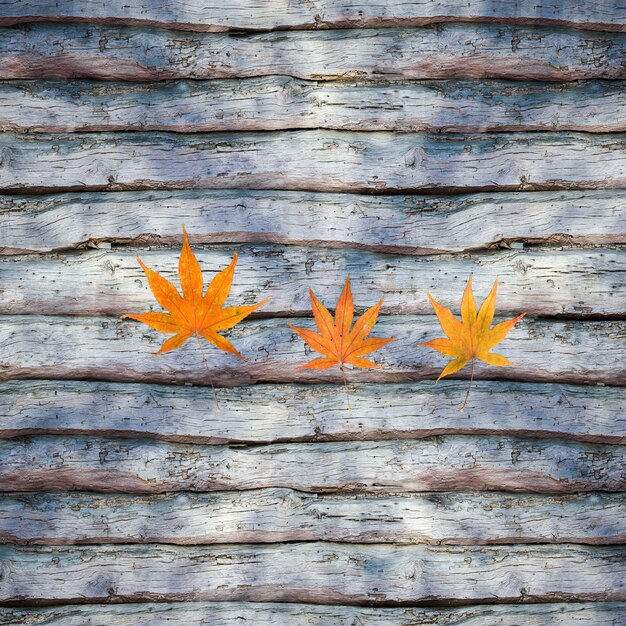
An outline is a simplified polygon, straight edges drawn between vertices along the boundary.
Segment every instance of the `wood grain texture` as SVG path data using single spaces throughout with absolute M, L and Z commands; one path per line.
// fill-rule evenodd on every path
M 412 604 L 446 602 L 528 602 L 566 600 L 623 600 L 626 594 L 626 561 L 623 548 L 567 546 L 448 547 L 304 543 L 267 546 L 168 547 L 164 546 L 30 547 L 0 547 L 5 574 L 0 582 L 0 601 L 5 603 L 26 602 L 31 603 L 72 601 L 89 602 L 153 600 L 215 600 L 307 602 L 326 604 Z
M 441 24 L 414 29 L 361 29 L 273 32 L 258 34 L 191 33 L 143 28 L 44 23 L 0 29 L 0 79 L 91 78 L 110 80 L 150 81 L 185 78 L 204 79 L 285 75 L 312 80 L 381 80 L 467 78 L 498 78 L 518 80 L 568 81 L 595 78 L 626 79 L 626 67 L 623 62 L 626 49 L 626 35 L 541 27 L 525 27 L 483 24 Z
M 329 541 L 367 543 L 477 545 L 517 543 L 575 543 L 597 545 L 621 544 L 626 538 L 626 498 L 620 494 L 593 493 L 588 495 L 550 496 L 463 493 L 358 495 L 348 496 L 307 494 L 286 489 L 266 489 L 252 491 L 205 494 L 185 493 L 176 495 L 156 496 L 39 493 L 0 497 L 0 543 L 52 545 L 131 543 L 163 543 L 184 545 L 310 541 Z
M 242 361 L 231 355 L 207 346 L 202 350 L 192 341 L 178 350 L 152 358 L 166 337 L 138 323 L 108 318 L 25 315 L 1 317 L 0 330 L 0 379 L 79 379 L 208 385 L 211 378 L 215 384 L 229 386 L 259 382 L 343 382 L 339 368 L 317 372 L 297 368 L 313 358 L 305 345 L 288 326 L 289 321 L 304 327 L 314 327 L 313 320 L 300 318 L 244 321 L 228 335 L 248 361 Z M 508 367 L 476 366 L 476 378 L 584 384 L 624 385 L 626 381 L 626 321 L 566 321 L 528 320 L 522 321 L 497 348 L 518 365 Z M 380 317 L 373 336 L 398 338 L 378 351 L 375 359 L 384 369 L 346 371 L 348 380 L 354 382 L 399 382 L 436 378 L 448 360 L 429 349 L 415 345 L 442 335 L 435 316 L 397 316 Z M 467 383 L 459 383 L 459 398 L 464 394 Z M 458 373 L 461 378 L 469 378 L 469 370 Z
M 219 391 L 220 411 L 215 410 L 212 390 L 208 388 L 76 381 L 32 381 L 0 382 L 0 438 L 42 434 L 106 435 L 204 444 L 409 439 L 448 434 L 503 434 L 604 443 L 626 443 L 626 395 L 621 388 L 481 381 L 474 386 L 464 413 L 458 411 L 460 396 L 459 382 L 443 380 L 435 386 L 430 381 L 407 384 L 387 384 L 349 385 L 351 411 L 337 399 L 337 387 L 333 385 L 264 385 L 224 388 Z
M 430 0 L 426 2 L 400 2 L 376 4 L 354 3 L 343 0 L 327 0 L 255 2 L 238 0 L 225 6 L 221 4 L 188 0 L 145 0 L 129 4 L 120 0 L 83 0 L 80 4 L 56 2 L 52 0 L 5 0 L 0 7 L 0 24 L 7 25 L 39 21 L 82 22 L 105 24 L 139 24 L 194 31 L 261 30 L 286 29 L 365 28 L 388 26 L 414 26 L 451 21 L 562 25 L 578 28 L 617 31 L 625 30 L 626 10 L 623 6 L 610 0 L 597 0 L 592 3 L 576 0 L 565 5 L 557 0 L 539 3 L 532 0 L 512 0 L 468 3 L 457 0 Z
M 312 625 L 621 626 L 626 609 L 626 395 L 626 255 L 619 247 L 626 242 L 626 124 L 626 7 L 606 0 L 595 3 L 518 0 L 472 3 L 455 0 L 360 6 L 341 0 L 290 0 L 219 7 L 194 0 L 66 3 L 0 0 L 0 376 L 0 610 L 0 624 L 155 626 L 176 623 L 228 626 L 240 623 Z M 239 250 L 241 257 L 231 300 L 246 303 L 272 296 L 264 310 L 228 335 L 250 361 L 191 344 L 158 360 L 150 358 L 165 337 L 117 316 L 154 306 L 134 254 L 172 279 L 184 220 L 208 279 Z M 431 382 L 447 360 L 415 344 L 442 334 L 424 295 L 427 289 L 456 311 L 460 289 L 472 272 L 481 298 L 499 275 L 499 314 L 531 313 L 500 347 L 517 364 L 510 368 L 479 367 L 468 410 L 459 414 L 468 381 Z M 350 371 L 344 391 L 340 371 L 306 372 L 296 369 L 312 357 L 286 323 L 311 326 L 307 287 L 331 304 L 347 275 L 352 276 L 357 304 L 365 308 L 386 293 L 385 310 L 374 335 L 399 337 L 376 356 L 382 371 Z
M 398 608 L 333 606 L 281 603 L 237 603 L 225 602 L 209 603 L 195 602 L 161 603 L 70 605 L 36 609 L 0 608 L 0 624 L 8 626 L 100 626 L 105 623 L 120 626 L 169 626 L 180 623 L 196 626 L 241 626 L 242 621 L 259 626 L 400 626 L 537 626 L 622 626 L 626 603 L 613 602 L 528 604 L 524 605 L 481 605 L 457 608 Z
M 240 80 L 180 81 L 161 83 L 103 83 L 94 81 L 16 81 L 0 83 L 0 130 L 23 132 L 130 131 L 159 131 L 192 132 L 315 129 L 471 132 L 504 131 L 565 131 L 610 132 L 626 131 L 626 95 L 623 81 L 589 81 L 548 85 L 535 82 L 477 81 L 429 81 L 387 84 L 347 83 L 325 83 L 297 80 L 284 75 Z
M 626 188 L 626 134 L 593 135 L 582 133 L 526 133 L 463 135 L 449 134 L 343 132 L 318 130 L 264 133 L 171 134 L 167 133 L 107 133 L 59 135 L 0 135 L 0 189 L 15 192 L 204 188 L 245 188 L 356 192 L 374 192 L 514 190 Z
M 35 438 L 0 440 L 0 491 L 72 490 L 129 493 L 242 490 L 282 487 L 309 492 L 390 492 L 484 490 L 561 494 L 594 491 L 626 491 L 626 447 L 500 436 L 446 436 L 410 441 L 340 442 L 277 444 L 261 446 L 208 446 L 141 440 L 89 437 L 42 436 Z
M 373 306 L 384 293 L 386 313 L 427 314 L 434 312 L 427 291 L 458 312 L 462 293 L 469 276 L 474 275 L 477 296 L 481 301 L 499 278 L 498 312 L 502 315 L 525 310 L 530 315 L 565 315 L 626 316 L 626 250 L 572 250 L 564 251 L 514 250 L 460 257 L 400 256 L 354 250 L 332 250 L 315 248 L 255 245 L 238 247 L 239 258 L 229 302 L 250 304 L 267 297 L 271 298 L 257 315 L 311 315 L 310 289 L 331 308 L 336 302 L 346 277 L 350 275 L 356 305 L 363 308 Z M 178 250 L 148 250 L 92 251 L 34 258 L 30 256 L 0 256 L 2 283 L 0 314 L 122 315 L 158 307 L 136 256 L 178 286 Z M 205 285 L 232 260 L 234 251 L 231 247 L 194 251 L 205 271 Z
M 460 196 L 378 196 L 279 191 L 243 190 L 212 190 L 73 193 L 42 196 L 0 195 L 0 255 L 24 251 L 41 251 L 96 247 L 100 245 L 181 245 L 181 223 L 185 224 L 193 243 L 273 242 L 295 245 L 316 245 L 413 254 L 427 254 L 507 247 L 516 244 L 606 245 L 626 243 L 626 190 L 615 190 L 469 194 Z

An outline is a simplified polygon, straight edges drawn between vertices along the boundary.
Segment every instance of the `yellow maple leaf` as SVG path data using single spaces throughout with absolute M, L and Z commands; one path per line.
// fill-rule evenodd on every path
M 433 340 L 419 344 L 431 348 L 448 357 L 454 358 L 444 368 L 437 380 L 461 370 L 470 361 L 472 366 L 470 385 L 473 380 L 473 367 L 476 359 L 494 366 L 505 366 L 514 364 L 502 355 L 490 352 L 496 345 L 502 341 L 513 327 L 527 313 L 522 313 L 515 318 L 502 322 L 491 328 L 495 310 L 498 281 L 497 278 L 490 292 L 477 314 L 476 305 L 472 290 L 472 277 L 470 276 L 463 295 L 461 305 L 461 320 L 457 319 L 448 308 L 440 304 L 428 293 L 429 300 L 433 306 L 446 337 Z M 467 397 L 461 409 L 463 410 L 467 401 Z

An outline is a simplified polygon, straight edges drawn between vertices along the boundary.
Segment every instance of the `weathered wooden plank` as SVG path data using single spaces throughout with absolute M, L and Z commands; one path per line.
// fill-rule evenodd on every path
M 271 444 L 263 446 L 209 446 L 140 440 L 90 437 L 43 436 L 34 438 L 0 440 L 0 491 L 73 490 L 127 493 L 163 493 L 168 492 L 242 490 L 281 487 L 310 492 L 388 492 L 483 490 L 562 494 L 592 491 L 626 491 L 626 447 L 500 436 L 447 436 L 409 441 L 340 442 Z
M 499 78 L 519 80 L 569 81 L 593 78 L 626 79 L 624 60 L 626 37 L 621 33 L 602 33 L 551 28 L 482 24 L 441 24 L 414 29 L 361 29 L 273 32 L 258 34 L 189 33 L 143 28 L 44 23 L 0 29 L 0 79 L 45 78 L 86 78 L 145 81 L 185 78 L 204 79 L 284 75 L 313 80 L 387 80 L 442 78 Z
M 306 327 L 314 327 L 313 320 L 300 318 L 245 321 L 228 334 L 248 362 L 206 345 L 201 348 L 192 341 L 175 351 L 152 358 L 165 339 L 164 335 L 131 321 L 106 318 L 25 315 L 0 317 L 0 380 L 18 378 L 79 379 L 209 385 L 211 378 L 215 384 L 231 386 L 256 382 L 343 382 L 339 368 L 321 371 L 297 369 L 313 357 L 305 345 L 288 326 L 290 322 Z M 478 364 L 474 370 L 477 378 L 547 382 L 626 385 L 626 321 L 553 321 L 528 319 L 521 322 L 499 346 L 499 350 L 517 364 L 498 368 Z M 355 382 L 397 382 L 435 378 L 448 360 L 433 351 L 415 344 L 440 336 L 441 330 L 435 316 L 398 316 L 380 317 L 373 336 L 398 338 L 377 352 L 375 359 L 384 369 L 346 371 L 348 380 Z M 459 385 L 459 399 L 465 394 L 466 382 Z M 462 378 L 469 378 L 469 372 L 464 370 L 457 375 Z
M 195 602 L 161 603 L 69 605 L 56 607 L 40 607 L 36 609 L 0 608 L 0 624 L 9 626 L 100 626 L 105 623 L 120 626 L 161 626 L 182 623 L 192 626 L 239 626 L 243 623 L 250 623 L 256 626 L 273 626 L 279 625 L 301 626 L 427 626 L 527 626 L 622 626 L 626 603 L 606 602 L 585 603 L 508 605 L 484 605 L 455 608 L 409 608 L 359 607 L 280 603 L 235 603 L 227 602 L 207 603 Z
M 593 135 L 582 133 L 528 133 L 468 135 L 413 133 L 373 133 L 317 130 L 262 133 L 171 134 L 167 133 L 106 133 L 59 135 L 17 135 L 10 133 L 0 135 L 0 152 L 3 166 L 0 170 L 0 189 L 17 192 L 198 188 L 246 188 L 354 192 L 449 191 L 587 188 L 626 188 L 626 134 Z
M 625 548 L 605 548 L 562 545 L 557 546 L 455 547 L 327 544 L 313 543 L 246 546 L 182 547 L 167 546 L 1 547 L 5 575 L 0 582 L 0 601 L 6 603 L 84 602 L 158 600 L 217 600 L 307 602 L 326 604 L 412 604 L 446 602 L 528 602 L 566 600 L 623 600 L 626 595 L 626 569 Z
M 430 0 L 426 2 L 400 2 L 377 4 L 357 4 L 342 0 L 330 0 L 262 2 L 237 1 L 224 5 L 193 0 L 144 1 L 129 3 L 119 0 L 87 0 L 78 4 L 57 2 L 53 0 L 6 0 L 0 6 L 0 24 L 9 25 L 42 21 L 76 21 L 103 24 L 140 24 L 183 30 L 217 32 L 231 30 L 248 30 L 393 27 L 400 26 L 414 26 L 451 21 L 562 25 L 578 28 L 617 31 L 625 31 L 626 9 L 612 0 L 598 0 L 592 3 L 576 0 L 569 2 L 566 7 L 558 0 L 538 3 L 533 0 L 508 0 L 491 3 L 482 2 L 470 3 L 453 0 Z
M 244 190 L 212 190 L 74 193 L 43 196 L 17 195 L 0 196 L 0 253 L 94 247 L 107 242 L 115 245 L 134 244 L 181 245 L 181 223 L 185 224 L 192 240 L 197 243 L 264 242 L 364 249 L 415 254 L 462 251 L 507 246 L 515 243 L 588 245 L 626 243 L 626 190 L 472 194 L 463 196 L 423 196 L 331 194 L 303 192 Z
M 128 131 L 170 131 L 181 132 L 246 131 L 325 128 L 329 129 L 468 132 L 559 130 L 563 131 L 612 132 L 626 131 L 626 99 L 624 83 L 620 81 L 599 81 L 545 84 L 534 82 L 511 83 L 507 81 L 431 81 L 374 85 L 365 83 L 324 83 L 296 80 L 286 75 L 241 80 L 181 81 L 162 83 L 111 83 L 80 81 L 14 81 L 0 84 L 0 130 L 23 132 Z
M 344 402 L 337 401 L 337 387 L 333 385 L 266 385 L 226 388 L 219 390 L 219 411 L 215 410 L 212 390 L 207 388 L 75 381 L 32 381 L 0 382 L 0 438 L 42 434 L 108 435 L 205 444 L 407 439 L 449 434 L 504 434 L 594 442 L 626 444 L 626 396 L 621 388 L 479 381 L 473 389 L 464 413 L 459 413 L 459 383 L 443 380 L 436 387 L 432 383 L 351 385 L 349 389 L 351 410 L 346 412 Z
M 272 298 L 260 312 L 263 316 L 311 314 L 309 288 L 330 306 L 335 303 L 347 276 L 351 277 L 357 306 L 372 306 L 384 293 L 386 313 L 425 314 L 434 312 L 425 292 L 435 293 L 438 299 L 458 310 L 460 296 L 470 275 L 474 273 L 477 297 L 485 297 L 498 277 L 500 314 L 525 310 L 531 315 L 622 315 L 626 313 L 626 250 L 515 250 L 468 256 L 439 256 L 435 264 L 429 256 L 400 256 L 352 250 L 338 250 L 268 245 L 240 246 L 236 275 L 230 298 L 232 302 L 254 302 L 266 297 Z M 178 250 L 107 250 L 39 257 L 27 256 L 0 256 L 0 274 L 2 278 L 1 314 L 121 315 L 157 307 L 136 256 L 178 285 Z M 195 249 L 201 266 L 207 269 L 206 283 L 232 260 L 233 246 L 226 248 Z M 48 284 L 53 289 L 41 289 Z
M 306 494 L 286 489 L 157 496 L 38 493 L 13 496 L 3 495 L 0 499 L 0 543 L 57 545 L 119 543 L 160 543 L 191 545 L 219 543 L 317 541 L 372 543 L 479 545 L 514 543 L 576 543 L 596 545 L 621 544 L 626 538 L 626 500 L 623 495 L 596 493 L 587 495 L 549 496 L 468 493 L 358 495 L 346 496 Z

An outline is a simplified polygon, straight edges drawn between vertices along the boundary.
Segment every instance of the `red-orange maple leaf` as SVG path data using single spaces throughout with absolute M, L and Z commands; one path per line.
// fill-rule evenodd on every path
M 139 263 L 147 276 L 149 286 L 156 300 L 168 313 L 152 312 L 137 314 L 129 314 L 122 317 L 141 321 L 157 331 L 174 336 L 167 339 L 156 354 L 160 354 L 179 348 L 191 337 L 202 337 L 220 349 L 244 358 L 229 341 L 218 333 L 234 326 L 267 301 L 266 299 L 254 305 L 223 307 L 230 290 L 237 260 L 236 252 L 230 265 L 218 273 L 210 283 L 204 293 L 202 273 L 198 260 L 191 249 L 186 231 L 183 226 L 184 241 L 178 269 L 182 293 L 182 297 L 174 286 L 159 274 L 149 268 L 138 258 Z
M 377 350 L 396 338 L 366 338 L 373 328 L 383 301 L 382 296 L 378 303 L 369 309 L 352 325 L 354 314 L 354 305 L 350 287 L 350 279 L 348 278 L 338 300 L 334 318 L 322 303 L 317 299 L 312 290 L 309 290 L 314 317 L 319 333 L 310 330 L 289 325 L 310 347 L 324 356 L 299 367 L 311 369 L 322 370 L 338 365 L 343 369 L 343 365 L 351 365 L 358 368 L 380 368 L 381 366 L 363 357 Z

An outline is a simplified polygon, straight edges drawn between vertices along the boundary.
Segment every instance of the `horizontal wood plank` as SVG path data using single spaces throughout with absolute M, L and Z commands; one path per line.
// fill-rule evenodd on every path
M 441 24 L 414 29 L 362 29 L 273 32 L 258 34 L 189 33 L 145 28 L 43 23 L 0 29 L 0 79 L 86 78 L 139 81 L 169 80 L 182 78 L 205 79 L 285 75 L 312 80 L 382 80 L 464 78 L 497 78 L 520 80 L 568 81 L 595 78 L 626 79 L 626 67 L 623 62 L 626 46 L 626 36 L 621 33 L 602 33 L 562 29 L 485 24 Z
M 569 315 L 618 316 L 626 314 L 626 250 L 574 250 L 562 251 L 514 250 L 460 257 L 442 256 L 435 261 L 429 256 L 394 256 L 357 250 L 330 250 L 312 248 L 256 245 L 241 247 L 229 303 L 250 303 L 269 297 L 270 301 L 259 311 L 260 315 L 311 315 L 310 289 L 330 307 L 336 302 L 346 277 L 350 276 L 356 305 L 360 307 L 371 307 L 384 293 L 386 313 L 425 314 L 434 312 L 426 293 L 434 293 L 438 300 L 458 312 L 462 293 L 469 275 L 474 274 L 477 298 L 485 298 L 497 278 L 500 314 L 524 311 L 531 315 Z M 30 256 L 0 256 L 2 283 L 0 314 L 120 315 L 158 308 L 136 256 L 178 286 L 178 250 L 102 250 L 34 258 Z M 205 284 L 232 260 L 234 249 L 229 248 L 196 249 L 196 254 L 205 272 Z M 53 289 L 41 289 L 46 284 Z
M 626 130 L 626 89 L 622 81 L 595 81 L 548 85 L 536 82 L 476 81 L 431 81 L 374 85 L 365 83 L 321 83 L 297 80 L 285 75 L 240 80 L 180 81 L 161 83 L 107 83 L 84 81 L 15 81 L 0 83 L 0 130 L 24 132 L 129 131 L 159 131 L 192 132 L 314 129 L 470 132 L 506 131 L 558 131 L 617 132 Z
M 562 25 L 578 28 L 617 31 L 625 30 L 626 14 L 624 7 L 610 0 L 597 0 L 592 3 L 576 0 L 569 2 L 566 7 L 558 0 L 545 1 L 539 4 L 533 0 L 508 0 L 495 3 L 470 3 L 453 0 L 431 0 L 427 2 L 404 2 L 376 4 L 356 4 L 341 0 L 250 2 L 232 2 L 228 6 L 195 0 L 171 0 L 167 2 L 151 0 L 129 3 L 119 0 L 86 0 L 79 4 L 54 2 L 56 0 L 6 0 L 0 7 L 0 24 L 7 25 L 40 21 L 83 22 L 102 24 L 140 24 L 194 31 L 261 30 L 284 29 L 357 28 L 414 26 L 451 21 Z
M 306 602 L 325 604 L 423 604 L 458 602 L 527 602 L 566 600 L 623 600 L 626 595 L 626 568 L 625 549 L 575 546 L 448 547 L 304 543 L 266 546 L 176 547 L 172 546 L 2 547 L 4 574 L 0 584 L 0 602 L 12 603 L 132 601 L 143 600 L 216 600 Z
M 55 545 L 123 543 L 159 543 L 195 545 L 216 543 L 322 541 L 377 543 L 475 545 L 515 543 L 574 543 L 604 545 L 624 543 L 626 539 L 626 498 L 620 494 L 595 493 L 587 495 L 551 496 L 457 493 L 368 496 L 312 495 L 285 489 L 266 489 L 255 491 L 157 496 L 38 493 L 13 496 L 3 495 L 0 499 L 0 543 Z
M 15 192 L 200 188 L 246 188 L 352 192 L 375 192 L 513 190 L 626 188 L 626 134 L 527 133 L 474 135 L 352 132 L 319 130 L 265 133 L 183 134 L 153 133 L 42 135 L 0 134 L 0 189 Z
M 449 436 L 411 441 L 342 442 L 269 444 L 264 446 L 209 446 L 140 440 L 88 437 L 43 436 L 34 438 L 0 440 L 0 491 L 73 490 L 128 493 L 163 493 L 167 492 L 241 490 L 281 487 L 310 492 L 387 492 L 483 490 L 563 494 L 592 491 L 626 491 L 626 447 L 528 438 Z
M 622 388 L 479 381 L 473 388 L 464 414 L 458 411 L 461 396 L 458 382 L 443 380 L 435 386 L 430 381 L 407 384 L 384 384 L 350 385 L 350 412 L 338 399 L 335 385 L 264 385 L 224 388 L 219 391 L 219 411 L 215 409 L 211 388 L 76 381 L 30 381 L 0 382 L 0 438 L 47 434 L 111 435 L 123 437 L 206 444 L 405 439 L 428 437 L 445 434 L 503 434 L 604 443 L 626 443 L 626 397 Z
M 120 626 L 160 626 L 170 623 L 182 623 L 192 626 L 240 626 L 243 620 L 256 626 L 274 626 L 278 623 L 293 626 L 353 626 L 357 624 L 364 626 L 474 626 L 518 626 L 522 624 L 526 626 L 596 626 L 603 624 L 618 626 L 626 609 L 626 603 L 613 602 L 528 604 L 524 605 L 482 605 L 457 608 L 401 608 L 333 606 L 280 603 L 242 603 L 220 602 L 212 603 L 192 602 L 160 603 L 70 605 L 32 609 L 0 608 L 0 624 L 8 626 L 100 626 L 105 623 Z
M 423 254 L 465 251 L 525 244 L 609 245 L 626 243 L 626 190 L 603 190 L 511 193 L 483 193 L 458 196 L 423 196 L 331 194 L 303 192 L 243 190 L 213 190 L 71 193 L 42 196 L 0 195 L 0 254 L 95 247 L 105 245 L 181 245 L 181 223 L 185 224 L 193 243 L 230 243 L 257 242 L 344 247 L 394 253 Z
M 288 321 L 311 329 L 314 325 L 311 319 L 296 318 L 244 321 L 229 333 L 230 339 L 248 361 L 244 361 L 207 345 L 201 347 L 191 341 L 176 351 L 152 357 L 167 337 L 135 322 L 109 318 L 24 315 L 2 317 L 0 327 L 0 379 L 80 379 L 210 385 L 210 380 L 219 385 L 231 386 L 259 382 L 343 382 L 339 368 L 321 371 L 297 369 L 314 357 L 288 325 Z M 517 365 L 505 367 L 476 365 L 475 372 L 477 378 L 547 382 L 624 385 L 626 380 L 626 321 L 568 321 L 560 322 L 528 319 L 519 324 L 497 348 Z M 441 336 L 441 329 L 434 316 L 386 316 L 379 319 L 373 336 L 398 338 L 377 352 L 373 359 L 384 369 L 372 370 L 346 370 L 347 380 L 355 382 L 400 382 L 436 378 L 448 360 L 433 351 L 415 344 Z M 463 396 L 467 383 L 459 383 L 459 397 Z M 469 371 L 464 370 L 455 376 L 469 378 Z

